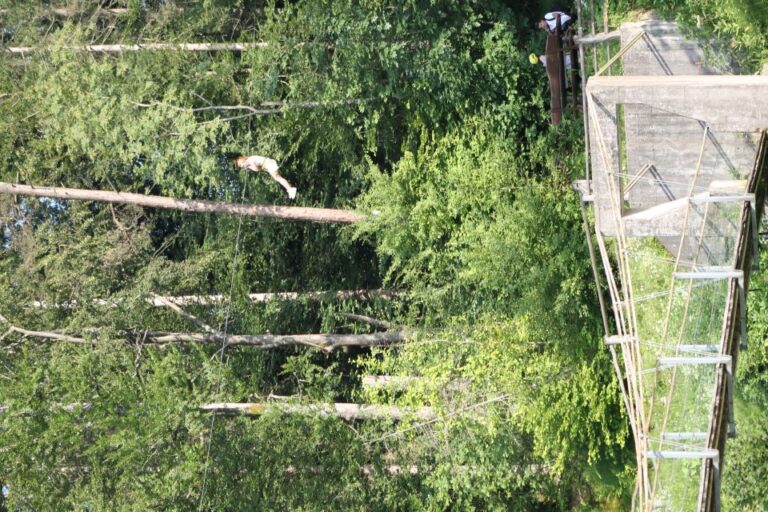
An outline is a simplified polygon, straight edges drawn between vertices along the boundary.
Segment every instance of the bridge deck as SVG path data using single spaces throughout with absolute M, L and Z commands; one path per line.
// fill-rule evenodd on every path
M 638 482 L 634 505 L 635 510 L 719 510 L 719 476 L 727 435 L 735 433 L 733 410 L 733 372 L 740 346 L 746 342 L 745 298 L 764 198 L 768 148 L 763 130 L 768 128 L 768 77 L 717 75 L 722 66 L 711 59 L 698 43 L 684 40 L 672 22 L 651 21 L 623 25 L 620 30 L 626 51 L 622 63 L 624 76 L 590 77 L 586 87 L 592 181 L 580 184 L 583 199 L 593 202 L 596 232 L 614 309 L 618 333 L 610 337 L 609 350 L 621 349 L 620 379 L 627 381 L 624 392 L 638 452 Z

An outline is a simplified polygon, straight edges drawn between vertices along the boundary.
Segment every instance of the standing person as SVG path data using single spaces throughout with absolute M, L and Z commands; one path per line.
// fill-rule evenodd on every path
M 296 195 L 297 189 L 291 186 L 289 182 L 278 173 L 279 167 L 276 160 L 262 156 L 255 155 L 249 157 L 241 156 L 237 157 L 236 162 L 237 167 L 255 172 L 263 171 L 267 173 L 286 190 L 290 199 L 294 199 Z
M 551 33 L 555 33 L 557 28 L 557 23 L 559 18 L 561 32 L 564 32 L 572 23 L 572 17 L 562 8 L 558 6 L 554 6 L 552 10 L 544 15 L 544 16 L 538 23 L 539 28 L 544 29 Z
M 533 64 L 538 60 L 543 64 L 546 69 L 550 87 L 551 121 L 552 125 L 560 125 L 567 101 L 566 61 L 564 57 L 562 35 L 572 22 L 572 17 L 559 6 L 555 6 L 539 21 L 538 26 L 547 32 L 545 53 L 537 59 L 534 53 L 529 58 Z

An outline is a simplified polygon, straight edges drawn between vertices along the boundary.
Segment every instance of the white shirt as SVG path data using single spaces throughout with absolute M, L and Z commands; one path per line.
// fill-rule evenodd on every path
M 257 172 L 261 170 L 268 172 L 271 175 L 278 174 L 279 166 L 275 160 L 267 157 L 255 155 L 247 158 L 241 165 L 242 168 L 246 168 Z
M 560 15 L 560 20 L 561 28 L 565 25 L 571 20 L 570 16 L 564 13 L 560 12 L 552 12 L 545 14 L 544 19 L 547 24 L 550 31 L 555 31 L 557 24 L 557 16 Z

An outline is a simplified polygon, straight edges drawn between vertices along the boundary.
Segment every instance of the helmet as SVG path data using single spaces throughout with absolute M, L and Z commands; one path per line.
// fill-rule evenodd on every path
M 529 62 L 533 65 L 537 64 L 539 60 L 537 55 L 535 53 L 531 53 L 529 56 Z

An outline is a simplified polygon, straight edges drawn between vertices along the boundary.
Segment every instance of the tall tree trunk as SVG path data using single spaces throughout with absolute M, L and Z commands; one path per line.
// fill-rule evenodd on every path
M 225 341 L 227 345 L 242 345 L 265 349 L 287 346 L 303 345 L 310 346 L 329 352 L 339 348 L 348 347 L 363 347 L 382 346 L 405 341 L 407 335 L 407 331 L 396 331 L 392 332 L 368 334 L 313 334 L 279 335 L 266 334 L 258 335 L 231 335 L 224 337 L 215 334 L 195 333 L 148 333 L 145 343 L 156 344 L 185 343 L 221 343 Z
M 44 14 L 48 13 L 62 17 L 73 17 L 83 15 L 120 15 L 127 14 L 130 10 L 127 8 L 98 8 L 93 11 L 81 10 L 66 7 L 52 7 L 48 8 L 45 8 L 40 12 Z M 0 15 L 8 14 L 12 10 L 10 9 L 4 8 L 0 10 Z M 183 8 L 177 7 L 173 7 L 174 10 L 183 11 Z
M 375 389 L 385 389 L 397 391 L 401 391 L 418 384 L 423 381 L 423 378 L 415 376 L 387 376 L 365 375 L 362 378 L 362 385 L 364 388 Z
M 369 389 L 386 389 L 392 391 L 403 391 L 411 387 L 434 388 L 436 384 L 425 377 L 413 376 L 364 375 L 361 380 L 362 386 Z M 448 381 L 440 387 L 448 391 L 466 391 L 470 386 L 470 381 L 463 379 L 456 379 Z
M 302 404 L 284 400 L 291 397 L 272 397 L 278 399 L 260 403 L 215 403 L 205 404 L 198 407 L 201 412 L 214 412 L 218 414 L 243 415 L 255 416 L 275 411 L 286 414 L 291 414 L 321 416 L 333 416 L 348 420 L 371 419 L 386 419 L 400 421 L 406 418 L 417 418 L 421 420 L 432 420 L 438 417 L 430 407 L 402 407 L 386 405 L 370 404 L 337 403 L 331 404 L 322 403 L 318 404 Z M 51 413 L 62 411 L 73 413 L 92 410 L 92 402 L 74 402 L 66 404 L 57 404 L 48 408 Z M 12 412 L 19 416 L 30 416 L 34 412 L 29 410 Z M 9 413 L 8 408 L 0 404 L 0 413 Z
M 265 303 L 276 300 L 287 301 L 310 300 L 336 300 L 353 299 L 365 301 L 375 298 L 389 300 L 394 299 L 396 295 L 395 291 L 381 289 L 359 290 L 292 292 L 253 293 L 246 296 L 251 303 Z M 181 306 L 197 305 L 201 306 L 218 305 L 228 300 L 224 294 L 210 295 L 156 296 L 146 300 L 154 307 L 166 307 L 168 302 Z M 34 301 L 24 306 L 32 308 L 50 308 L 73 309 L 81 306 L 76 300 L 62 303 L 48 303 L 44 301 Z M 96 299 L 91 304 L 95 306 L 116 307 L 124 301 L 120 298 L 110 299 Z
M 355 223 L 364 220 L 364 216 L 352 210 L 346 210 L 319 208 L 267 205 L 240 204 L 206 200 L 180 199 L 150 195 L 96 190 L 24 185 L 0 182 L 0 193 L 16 195 L 44 197 L 68 200 L 79 200 L 138 205 L 143 207 L 169 209 L 194 212 L 221 213 L 225 214 L 264 217 L 325 223 Z
M 268 43 L 260 42 L 253 43 L 152 43 L 130 44 L 105 44 L 74 46 L 67 46 L 62 49 L 79 52 L 100 53 L 112 53 L 165 50 L 201 52 L 226 51 L 240 52 L 252 48 L 266 48 Z M 41 46 L 37 47 L 12 47 L 4 48 L 3 52 L 15 55 L 28 55 L 35 52 L 49 52 L 53 48 L 48 46 Z
M 249 301 L 255 303 L 264 303 L 276 300 L 288 301 L 305 300 L 328 300 L 333 299 L 337 300 L 352 299 L 364 301 L 376 298 L 393 299 L 397 296 L 394 291 L 383 289 L 360 289 L 358 290 L 322 291 L 294 292 L 253 293 L 248 295 Z M 189 305 L 209 305 L 218 304 L 226 300 L 223 295 L 187 295 L 185 296 L 165 296 L 164 298 L 180 306 Z M 162 306 L 157 301 L 153 300 L 153 305 Z
M 395 406 L 345 403 L 323 404 L 301 404 L 282 402 L 268 402 L 266 403 L 213 403 L 201 405 L 198 409 L 203 412 L 214 412 L 220 414 L 230 414 L 252 416 L 257 416 L 272 412 L 312 416 L 329 417 L 337 417 L 348 421 L 359 420 L 382 420 L 401 421 L 409 418 L 413 418 L 423 421 L 432 421 L 439 418 L 431 407 L 415 407 L 403 408 Z
M 66 17 L 72 17 L 80 15 L 92 14 L 101 15 L 117 15 L 129 13 L 129 8 L 98 8 L 90 13 L 85 10 L 79 10 L 66 7 L 52 7 L 54 8 L 43 9 L 42 13 L 49 13 L 57 16 Z M 0 15 L 7 14 L 12 10 L 4 8 L 0 10 Z
M 287 346 L 303 345 L 310 346 L 329 352 L 339 348 L 350 347 L 363 347 L 382 346 L 405 341 L 409 333 L 404 330 L 390 332 L 367 334 L 312 334 L 278 335 L 269 334 L 253 335 L 223 335 L 217 332 L 201 333 L 177 333 L 141 331 L 137 332 L 144 344 L 201 343 L 211 343 L 231 345 L 242 345 L 265 349 Z M 31 337 L 78 344 L 91 344 L 95 341 L 79 336 L 69 335 L 51 331 L 38 331 L 21 328 L 14 325 L 0 314 L 0 321 L 7 325 L 6 335 L 14 333 L 19 334 L 24 337 Z
M 216 111 L 236 111 L 244 112 L 244 114 L 239 114 L 227 119 L 241 119 L 246 117 L 253 116 L 284 114 L 286 110 L 301 109 L 329 108 L 338 106 L 351 105 L 370 102 L 372 98 L 350 98 L 337 100 L 293 102 L 294 101 L 264 101 L 259 103 L 259 106 L 265 108 L 256 108 L 250 105 L 215 105 L 203 107 L 184 107 L 163 102 L 153 102 L 149 103 L 139 102 L 132 103 L 140 108 L 152 108 L 161 106 L 184 112 L 192 112 L 194 113 Z

